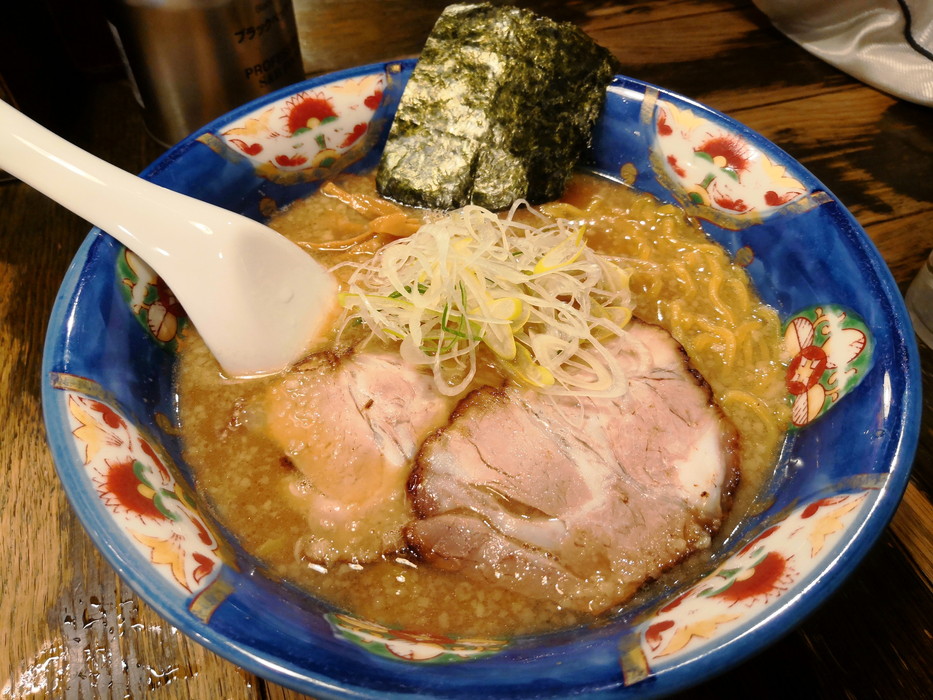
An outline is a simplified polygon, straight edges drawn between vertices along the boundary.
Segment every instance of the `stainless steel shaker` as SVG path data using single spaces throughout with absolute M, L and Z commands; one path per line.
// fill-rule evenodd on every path
M 154 138 L 164 145 L 170 145 L 219 115 L 260 95 L 301 80 L 304 76 L 292 0 L 108 0 L 107 15 L 142 109 L 147 128 Z

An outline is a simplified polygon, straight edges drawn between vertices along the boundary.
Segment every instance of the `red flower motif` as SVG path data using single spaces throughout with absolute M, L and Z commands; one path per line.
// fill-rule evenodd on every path
M 673 620 L 667 620 L 653 624 L 649 627 L 645 634 L 645 641 L 653 651 L 657 651 L 662 641 L 662 634 L 676 624 Z
M 742 172 L 748 168 L 748 154 L 744 143 L 739 137 L 729 135 L 713 137 L 700 146 L 696 151 L 705 153 L 715 160 L 719 156 L 725 160 L 726 166 L 737 172 Z
M 780 588 L 779 584 L 787 567 L 787 561 L 779 552 L 771 551 L 752 569 L 747 577 L 736 577 L 732 584 L 714 596 L 734 602 L 738 602 L 758 596 L 767 596 Z
M 742 199 L 736 199 L 734 200 L 728 197 L 723 196 L 714 197 L 714 202 L 721 208 L 734 211 L 741 213 L 748 211 L 749 208 Z
M 117 509 L 122 508 L 129 512 L 142 517 L 146 517 L 161 521 L 165 520 L 166 516 L 158 509 L 152 497 L 144 492 L 148 487 L 139 480 L 135 472 L 135 461 L 131 458 L 124 461 L 113 463 L 107 462 L 109 469 L 103 477 L 103 482 L 100 488 L 104 499 Z
M 368 109 L 374 110 L 378 107 L 381 102 L 383 95 L 383 90 L 376 90 L 373 94 L 369 96 L 364 99 L 364 104 Z
M 195 581 L 199 583 L 214 570 L 214 562 L 207 557 L 199 553 L 193 553 L 193 558 L 199 565 L 193 570 L 192 575 Z
M 803 193 L 796 191 L 790 191 L 780 195 L 774 191 L 769 190 L 764 195 L 764 201 L 769 206 L 780 206 L 796 198 Z
M 679 164 L 675 156 L 671 155 L 667 155 L 667 162 L 678 176 L 682 178 L 686 177 L 687 173 Z
M 140 445 L 143 452 L 150 457 L 154 464 L 167 481 L 171 478 L 168 471 L 153 449 L 146 440 L 140 438 Z
M 340 146 L 342 148 L 347 148 L 359 139 L 368 129 L 368 124 L 364 123 L 360 123 L 355 125 L 352 132 L 348 134 Z
M 286 167 L 295 167 L 300 166 L 307 162 L 307 157 L 299 155 L 293 156 L 277 155 L 274 160 L 279 166 Z
M 204 544 L 209 546 L 213 544 L 213 539 L 205 527 L 198 518 L 193 518 L 192 516 L 191 521 L 197 530 L 199 540 Z
M 817 317 L 814 322 L 803 316 L 798 316 L 789 323 L 785 331 L 785 347 L 793 357 L 786 374 L 785 381 L 789 392 L 794 398 L 791 420 L 794 425 L 800 427 L 811 422 L 828 409 L 827 398 L 831 404 L 840 399 L 839 377 L 851 371 L 851 364 L 866 350 L 868 339 L 863 331 L 855 327 L 838 327 L 847 318 L 845 313 L 825 312 L 818 306 L 815 310 Z M 816 344 L 819 339 L 824 339 L 821 345 Z
M 246 154 L 252 156 L 257 155 L 263 151 L 263 146 L 259 143 L 253 143 L 249 144 L 240 139 L 230 139 L 230 142 L 237 146 L 242 151 Z
M 337 118 L 337 114 L 329 100 L 321 94 L 313 95 L 298 95 L 290 104 L 287 116 L 287 127 L 290 134 L 294 134 L 300 130 L 309 128 L 309 122 L 315 119 L 318 123 Z
M 785 378 L 788 391 L 795 396 L 803 395 L 810 389 L 819 383 L 828 365 L 828 358 L 825 352 L 820 346 L 808 345 L 801 348 L 788 367 Z
M 811 517 L 822 507 L 835 505 L 846 500 L 849 497 L 844 495 L 842 496 L 838 496 L 820 499 L 806 506 L 801 515 L 801 519 L 807 519 Z
M 100 413 L 103 420 L 107 426 L 113 429 L 124 428 L 125 424 L 118 414 L 112 410 L 109 406 L 97 401 L 90 401 L 90 408 Z
M 662 111 L 659 116 L 657 122 L 657 130 L 659 135 L 663 136 L 667 136 L 673 133 L 673 129 L 667 122 L 667 114 Z

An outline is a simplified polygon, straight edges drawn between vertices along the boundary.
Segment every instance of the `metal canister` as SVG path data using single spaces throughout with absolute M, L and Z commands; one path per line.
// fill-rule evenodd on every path
M 142 110 L 147 128 L 154 138 L 164 145 L 170 145 L 221 114 L 260 95 L 301 80 L 304 75 L 292 0 L 108 0 L 108 17 Z

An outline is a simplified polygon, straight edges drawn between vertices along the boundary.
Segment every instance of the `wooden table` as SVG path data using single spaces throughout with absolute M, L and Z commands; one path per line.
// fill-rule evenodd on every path
M 0 185 L 0 548 L 0 698 L 15 697 L 289 698 L 297 695 L 242 671 L 181 635 L 152 612 L 104 563 L 73 515 L 55 475 L 41 420 L 40 361 L 47 319 L 61 278 L 89 226 L 21 183 Z M 802 162 L 847 204 L 878 246 L 903 291 L 933 244 L 933 111 L 895 99 L 862 84 L 813 57 L 776 31 L 751 3 L 734 0 L 647 0 L 639 2 L 528 2 L 554 18 L 574 20 L 621 59 L 626 74 L 669 88 L 719 109 L 764 134 Z M 906 498 L 880 541 L 838 593 L 793 632 L 739 667 L 686 693 L 684 697 L 933 698 L 933 505 L 933 350 L 921 348 L 926 393 L 920 444 Z M 416 54 L 443 2 L 295 0 L 308 72 Z M 80 98 L 63 102 L 65 136 L 127 170 L 138 171 L 163 151 L 144 131 L 127 83 L 111 70 L 82 73 Z

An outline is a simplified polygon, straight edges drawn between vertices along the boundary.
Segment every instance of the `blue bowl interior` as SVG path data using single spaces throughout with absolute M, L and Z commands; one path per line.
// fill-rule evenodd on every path
M 637 186 L 667 201 L 685 201 L 651 158 L 654 140 L 642 114 L 647 99 L 665 99 L 737 134 L 822 198 L 817 206 L 736 227 L 719 217 L 702 220 L 707 233 L 732 253 L 752 248 L 755 259 L 746 267 L 763 298 L 785 318 L 814 305 L 837 304 L 859 317 L 870 331 L 874 360 L 861 382 L 815 423 L 791 432 L 774 480 L 761 499 L 771 506 L 746 522 L 716 558 L 717 563 L 740 554 L 748 543 L 795 514 L 801 506 L 864 494 L 856 518 L 827 546 L 818 563 L 802 571 L 789 590 L 730 628 L 669 658 L 652 656 L 650 641 L 663 638 L 662 619 L 687 586 L 669 591 L 596 626 L 513 640 L 495 653 L 455 662 L 446 655 L 429 663 L 392 658 L 336 634 L 330 607 L 264 574 L 218 523 L 201 516 L 226 549 L 221 565 L 193 592 L 171 584 L 113 517 L 72 436 L 74 411 L 65 396 L 72 390 L 112 407 L 156 447 L 180 482 L 192 479 L 174 431 L 173 348 L 157 342 L 128 310 L 115 270 L 124 248 L 95 228 L 90 232 L 66 275 L 52 314 L 44 357 L 43 401 L 49 440 L 62 483 L 89 534 L 123 579 L 174 626 L 233 662 L 267 678 L 318 697 L 380 697 L 416 695 L 527 697 L 602 690 L 639 697 L 671 693 L 738 663 L 790 629 L 825 598 L 855 566 L 888 522 L 904 489 L 917 439 L 920 385 L 916 349 L 903 303 L 883 260 L 851 215 L 812 175 L 768 141 L 726 117 L 682 97 L 621 76 L 610 89 L 585 165 L 615 178 L 624 164 L 635 165 Z M 345 79 L 377 73 L 387 74 L 384 97 L 371 122 L 372 148 L 349 168 L 362 172 L 374 166 L 413 61 L 359 68 L 311 80 L 249 104 L 205 127 L 170 150 L 142 174 L 151 181 L 259 219 L 264 198 L 283 206 L 312 192 L 318 182 L 277 183 L 260 176 L 246 159 L 222 157 L 199 141 L 264 106 Z

